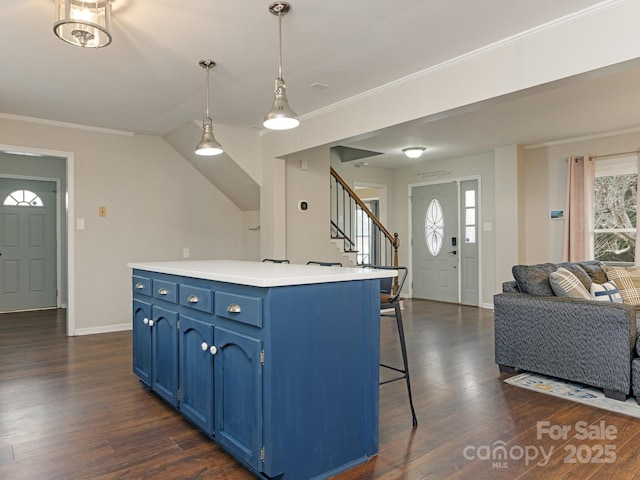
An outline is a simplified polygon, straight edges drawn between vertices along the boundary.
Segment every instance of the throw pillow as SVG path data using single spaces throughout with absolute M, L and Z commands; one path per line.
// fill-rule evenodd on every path
M 636 306 L 640 306 L 640 269 L 637 267 L 607 267 L 606 274 L 609 281 L 615 282 L 625 303 Z
M 579 264 L 585 272 L 586 272 L 593 282 L 600 284 L 606 283 L 608 281 L 606 275 L 606 268 L 605 264 L 597 260 L 587 261 L 579 262 Z
M 623 303 L 623 299 L 619 290 L 614 282 L 608 282 L 601 284 L 597 284 L 594 282 L 591 287 L 591 294 L 594 300 L 612 303 Z
M 549 275 L 549 281 L 556 296 L 586 299 L 592 299 L 592 295 L 585 287 L 579 279 L 569 270 L 563 267 L 560 267 Z
M 549 281 L 549 275 L 558 268 L 555 264 L 545 263 L 546 264 L 528 265 L 516 265 L 512 267 L 512 273 L 520 291 L 526 294 L 538 296 L 553 296 L 554 294 Z

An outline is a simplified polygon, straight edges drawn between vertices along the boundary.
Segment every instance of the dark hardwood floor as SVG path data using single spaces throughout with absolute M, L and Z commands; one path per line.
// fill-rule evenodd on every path
M 597 409 L 504 384 L 493 359 L 493 314 L 490 310 L 417 300 L 405 301 L 404 317 L 416 410 L 420 426 L 413 430 L 404 382 L 394 382 L 380 387 L 379 454 L 372 460 L 336 477 L 341 480 L 406 479 L 640 479 L 640 419 Z M 237 480 L 254 478 L 251 474 L 152 393 L 143 389 L 131 371 L 131 332 L 124 332 L 69 338 L 65 336 L 65 311 L 53 311 L 0 314 L 0 479 L 67 479 L 200 479 Z M 382 358 L 393 363 L 400 360 L 397 336 L 391 319 L 382 320 Z M 546 421 L 551 432 L 570 429 L 567 434 L 556 440 L 540 428 Z M 577 428 L 590 425 L 591 439 L 576 438 Z M 486 459 L 502 445 L 506 454 L 505 459 Z

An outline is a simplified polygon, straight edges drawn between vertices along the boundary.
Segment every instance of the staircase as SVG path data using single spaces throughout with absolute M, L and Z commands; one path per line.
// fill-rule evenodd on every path
M 387 266 L 398 266 L 398 255 L 399 241 L 397 233 L 391 234 L 365 204 L 333 168 L 330 168 L 331 207 L 330 230 L 331 239 L 337 246 L 349 259 L 353 265 L 373 264 Z

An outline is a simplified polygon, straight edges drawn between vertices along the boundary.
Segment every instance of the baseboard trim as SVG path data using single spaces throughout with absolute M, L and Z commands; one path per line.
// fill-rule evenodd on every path
M 132 323 L 123 323 L 125 324 L 120 324 L 98 327 L 85 328 L 75 329 L 75 336 L 80 336 L 96 334 L 109 333 L 132 330 Z

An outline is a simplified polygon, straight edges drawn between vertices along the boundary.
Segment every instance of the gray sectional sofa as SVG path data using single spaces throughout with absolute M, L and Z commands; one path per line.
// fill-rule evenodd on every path
M 512 268 L 515 280 L 503 283 L 503 292 L 494 296 L 495 342 L 495 359 L 501 372 L 513 373 L 518 369 L 539 373 L 602 388 L 607 397 L 623 400 L 633 391 L 636 397 L 640 396 L 640 360 L 636 352 L 637 330 L 635 309 L 632 305 L 556 296 L 549 280 L 549 275 L 562 265 L 577 276 L 589 291 L 590 282 L 601 284 L 607 281 L 605 272 L 599 261 L 573 263 L 532 265 L 528 266 L 519 265 Z

